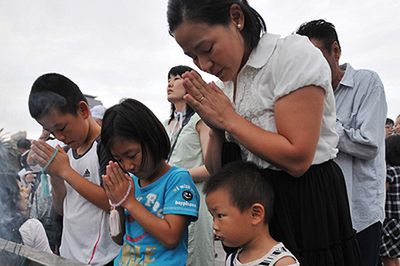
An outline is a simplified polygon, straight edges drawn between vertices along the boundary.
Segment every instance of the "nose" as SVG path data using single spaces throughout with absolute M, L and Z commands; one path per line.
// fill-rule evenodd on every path
M 207 57 L 203 56 L 202 57 L 198 57 L 198 67 L 202 70 L 206 72 L 210 73 L 211 68 L 213 64 L 211 60 Z
M 55 138 L 58 139 L 58 140 L 63 142 L 65 140 L 65 136 L 60 132 L 58 131 L 54 131 L 56 132 L 52 132 Z
M 168 88 L 173 87 L 173 81 L 171 80 L 168 81 L 168 87 L 167 85 Z
M 133 163 L 129 160 L 123 160 L 121 163 L 121 165 L 124 169 L 126 171 L 131 171 L 135 168 L 134 167 Z
M 218 232 L 219 231 L 219 227 L 216 221 L 216 219 L 213 219 L 213 223 L 212 227 L 214 231 L 214 232 Z

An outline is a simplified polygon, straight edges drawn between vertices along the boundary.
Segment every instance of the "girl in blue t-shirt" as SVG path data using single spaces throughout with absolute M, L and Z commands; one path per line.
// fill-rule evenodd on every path
M 199 206 L 199 195 L 188 171 L 177 167 L 171 167 L 166 161 L 171 148 L 168 136 L 162 124 L 148 108 L 137 100 L 127 99 L 109 109 L 104 114 L 101 138 L 107 150 L 111 152 L 115 162 L 110 161 L 106 169 L 106 173 L 103 177 L 105 190 L 110 200 L 110 205 L 114 207 L 121 206 L 120 213 L 122 229 L 115 241 L 123 246 L 118 256 L 115 260 L 114 265 L 185 265 L 187 254 L 187 230 L 189 222 L 197 219 Z M 113 228 L 117 225 L 115 219 L 115 211 L 111 211 L 111 233 L 117 235 Z

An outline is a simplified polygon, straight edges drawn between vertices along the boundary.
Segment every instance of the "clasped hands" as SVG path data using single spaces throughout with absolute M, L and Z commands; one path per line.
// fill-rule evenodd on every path
M 135 192 L 134 186 L 132 183 L 133 181 L 129 175 L 121 169 L 120 165 L 116 162 L 110 161 L 106 168 L 106 174 L 102 176 L 103 180 L 103 185 L 107 195 L 112 204 L 120 203 L 121 207 L 125 207 L 129 201 L 134 200 L 134 190 Z M 131 190 L 129 184 L 129 183 L 131 183 Z
M 184 97 L 184 99 L 199 115 L 209 127 L 220 130 L 226 130 L 233 116 L 236 115 L 232 104 L 228 97 L 223 92 L 214 82 L 206 83 L 197 72 L 193 71 L 183 73 L 184 83 L 183 83 L 187 93 Z

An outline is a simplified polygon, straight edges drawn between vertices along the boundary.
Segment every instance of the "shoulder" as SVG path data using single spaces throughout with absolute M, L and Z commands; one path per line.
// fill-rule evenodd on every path
M 192 180 L 191 176 L 188 170 L 187 169 L 176 166 L 172 166 L 170 170 L 166 173 L 166 176 L 169 182 L 183 182 L 188 180 Z
M 100 138 L 96 139 L 93 146 L 95 147 L 97 156 L 98 156 L 100 162 L 102 159 L 106 159 L 108 160 L 112 159 L 112 157 L 110 153 L 107 150 L 102 142 Z
M 264 261 L 269 262 L 274 262 L 273 265 L 282 266 L 286 266 L 288 265 L 295 266 L 299 265 L 298 261 L 294 255 L 284 246 L 282 242 L 280 242 L 274 246 L 266 255 Z
M 383 84 L 379 76 L 375 71 L 367 69 L 354 69 L 351 65 L 347 63 L 346 72 L 350 72 L 351 73 L 348 73 L 354 77 L 354 82 L 357 83 L 364 85 L 362 86 L 364 87 L 372 89 L 374 92 L 377 88 L 381 88 L 382 91 L 383 89 Z
M 274 265 L 277 266 L 289 266 L 287 265 L 292 266 L 299 265 L 296 260 L 289 256 L 285 256 L 287 257 L 284 257 L 278 260 Z
M 354 74 L 357 75 L 364 76 L 368 76 L 374 79 L 380 79 L 378 74 L 375 71 L 367 69 L 352 69 L 354 70 Z M 349 64 L 347 65 L 351 67 Z
M 280 98 L 298 89 L 313 85 L 323 88 L 331 97 L 325 97 L 330 101 L 334 102 L 331 84 L 331 72 L 328 64 L 321 51 L 312 44 L 307 37 L 294 34 L 278 39 L 277 47 L 269 63 L 263 68 L 263 72 L 268 74 L 270 73 L 271 78 L 268 77 L 267 82 L 273 83 L 274 89 L 274 96 L 275 100 Z
M 277 67 L 277 73 L 285 74 L 287 68 L 294 69 L 294 74 L 299 72 L 304 74 L 305 70 L 307 72 L 316 72 L 316 70 L 320 70 L 322 68 L 327 74 L 330 78 L 330 69 L 328 64 L 326 60 L 323 56 L 320 50 L 313 45 L 307 37 L 298 35 L 296 34 L 292 34 L 282 38 L 278 39 L 275 51 L 271 60 L 271 64 Z
M 195 112 L 190 116 L 190 117 L 187 122 L 187 123 L 184 128 L 184 129 L 187 128 L 192 128 L 196 126 L 199 121 L 201 121 L 201 119 L 199 115 Z
M 201 117 L 195 112 L 190 119 L 190 121 L 194 121 L 192 122 L 196 123 L 201 120 Z
M 294 58 L 300 57 L 301 58 L 311 56 L 321 57 L 321 51 L 314 46 L 307 37 L 298 35 L 297 34 L 293 34 L 279 39 L 277 47 L 280 57 L 284 56 Z

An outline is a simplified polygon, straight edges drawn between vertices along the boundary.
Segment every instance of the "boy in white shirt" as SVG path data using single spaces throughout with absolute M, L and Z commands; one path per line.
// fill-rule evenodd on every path
M 53 206 L 56 211 L 63 215 L 63 225 L 60 256 L 75 260 L 81 263 L 93 265 L 112 265 L 119 251 L 119 247 L 113 242 L 109 234 L 109 213 L 110 207 L 107 196 L 102 186 L 101 174 L 105 174 L 105 166 L 111 158 L 100 141 L 100 128 L 91 115 L 87 100 L 74 82 L 62 75 L 55 73 L 49 73 L 39 77 L 33 84 L 29 97 L 29 110 L 31 115 L 42 127 L 53 135 L 58 140 L 66 144 L 69 148 L 66 153 L 59 145 L 55 148 L 43 141 L 32 141 L 30 158 L 32 164 L 38 164 L 42 167 L 46 168 L 46 172 L 52 176 L 51 180 L 53 199 Z

